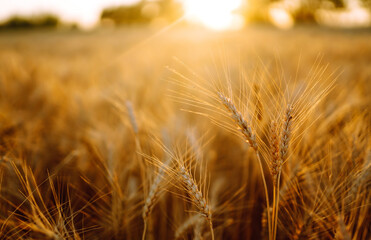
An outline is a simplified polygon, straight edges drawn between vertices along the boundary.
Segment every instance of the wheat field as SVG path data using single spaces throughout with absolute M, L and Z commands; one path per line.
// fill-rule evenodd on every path
M 335 30 L 301 26 L 285 32 L 262 26 L 235 32 L 222 33 L 187 29 L 169 29 L 159 32 L 146 28 L 108 29 L 88 32 L 58 31 L 0 32 L 0 239 L 332 239 L 371 239 L 371 154 L 370 149 L 371 115 L 371 32 L 366 30 Z

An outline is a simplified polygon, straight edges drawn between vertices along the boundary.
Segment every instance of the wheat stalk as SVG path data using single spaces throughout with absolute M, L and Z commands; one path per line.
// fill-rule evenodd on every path
M 289 103 L 286 109 L 285 116 L 282 129 L 280 142 L 279 147 L 279 159 L 275 159 L 275 163 L 274 175 L 273 180 L 274 178 L 273 193 L 273 217 L 272 215 L 273 222 L 272 229 L 273 235 L 273 239 L 276 239 L 278 220 L 279 196 L 280 198 L 280 179 L 283 165 L 287 159 L 290 138 L 291 132 L 292 118 L 293 120 L 292 114 L 293 108 Z M 278 144 L 277 139 L 275 143 L 270 143 L 276 145 L 274 151 L 278 150 L 277 146 Z M 277 152 L 274 153 L 274 158 L 278 157 L 277 156 Z M 273 130 L 276 132 L 272 134 L 277 134 L 277 130 Z
M 237 109 L 232 100 L 224 95 L 220 92 L 217 92 L 218 96 L 221 101 L 225 107 L 231 114 L 230 116 L 234 121 L 240 130 L 246 140 L 249 144 L 254 150 L 256 154 L 258 161 L 262 179 L 264 187 L 267 207 L 269 207 L 269 199 L 268 190 L 264 174 L 264 172 L 259 152 L 258 151 L 258 146 L 256 141 L 256 137 L 248 123 L 243 117 L 242 115 Z M 271 217 L 272 216 L 268 215 L 269 237 L 270 240 L 271 238 Z

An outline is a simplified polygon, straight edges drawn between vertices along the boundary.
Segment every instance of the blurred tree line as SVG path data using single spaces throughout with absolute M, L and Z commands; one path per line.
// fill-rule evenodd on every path
M 289 12 L 296 22 L 315 22 L 315 14 L 318 9 L 344 9 L 352 6 L 356 3 L 365 8 L 371 9 L 371 0 L 242 0 L 241 10 L 236 11 L 244 17 L 246 22 L 260 22 L 265 23 L 269 22 L 269 8 L 275 5 L 277 5 Z M 104 9 L 101 14 L 101 22 L 109 21 L 116 25 L 147 24 L 157 19 L 165 20 L 168 22 L 174 21 L 182 16 L 184 12 L 182 8 L 182 0 L 142 0 L 136 4 L 128 6 L 121 6 Z M 212 11 L 212 6 L 211 4 L 210 11 Z
M 278 6 L 284 9 L 291 14 L 293 18 L 297 22 L 301 23 L 306 22 L 315 22 L 315 17 L 316 11 L 320 9 L 333 10 L 342 10 L 351 8 L 356 7 L 362 7 L 371 11 L 371 0 L 243 0 L 241 12 L 247 22 L 269 22 L 268 18 L 269 8 L 273 6 Z
M 4 30 L 11 29 L 25 29 L 46 28 L 56 28 L 59 24 L 60 26 L 61 22 L 60 20 L 57 16 L 50 14 L 43 14 L 41 15 L 34 16 L 30 17 L 18 16 L 13 16 L 4 22 L 0 24 L 0 29 Z
M 339 10 L 359 6 L 371 10 L 371 0 L 242 0 L 242 7 L 236 12 L 243 16 L 246 22 L 254 22 L 269 23 L 269 9 L 273 6 L 278 6 L 288 11 L 296 22 L 315 22 L 315 14 L 318 9 L 328 9 Z M 142 0 L 137 3 L 132 5 L 127 5 L 107 8 L 101 11 L 100 22 L 104 25 L 105 23 L 116 25 L 150 24 L 156 22 L 166 24 L 174 21 L 182 17 L 184 13 L 182 5 L 182 0 Z M 67 25 L 61 21 L 58 17 L 52 14 L 43 14 L 29 17 L 19 16 L 13 16 L 6 21 L 0 24 L 0 30 L 13 29 L 56 28 L 60 26 L 71 28 L 77 28 L 78 24 L 73 24 Z M 213 7 L 211 4 L 210 10 L 211 12 Z
M 181 17 L 184 12 L 180 1 L 172 0 L 143 0 L 133 5 L 127 6 L 123 6 L 108 8 L 103 10 L 100 17 L 102 23 L 109 21 L 117 25 L 145 24 L 151 23 L 157 20 L 165 22 L 171 22 Z

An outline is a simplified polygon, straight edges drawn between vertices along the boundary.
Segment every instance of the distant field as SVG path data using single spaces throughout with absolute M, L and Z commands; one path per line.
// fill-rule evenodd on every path
M 298 27 L 287 31 L 255 26 L 239 32 L 213 32 L 185 29 L 170 29 L 159 32 L 151 29 L 108 29 L 89 32 L 39 31 L 0 32 L 0 239 L 142 239 L 233 239 L 267 239 L 276 235 L 276 239 L 370 239 L 371 165 L 370 139 L 371 125 L 371 30 L 335 30 L 312 27 Z M 271 206 L 267 212 L 266 193 Z M 262 170 L 267 190 L 262 180 Z

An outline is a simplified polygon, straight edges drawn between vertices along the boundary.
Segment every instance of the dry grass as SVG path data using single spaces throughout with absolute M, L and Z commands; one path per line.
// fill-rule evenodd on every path
M 225 34 L 186 30 L 173 30 L 149 39 L 152 33 L 144 29 L 109 30 L 90 33 L 57 32 L 1 33 L 0 40 L 0 239 L 271 239 L 370 239 L 371 165 L 370 141 L 371 71 L 369 67 L 371 52 L 368 32 L 333 32 L 307 27 L 283 32 L 265 28 L 257 28 Z

